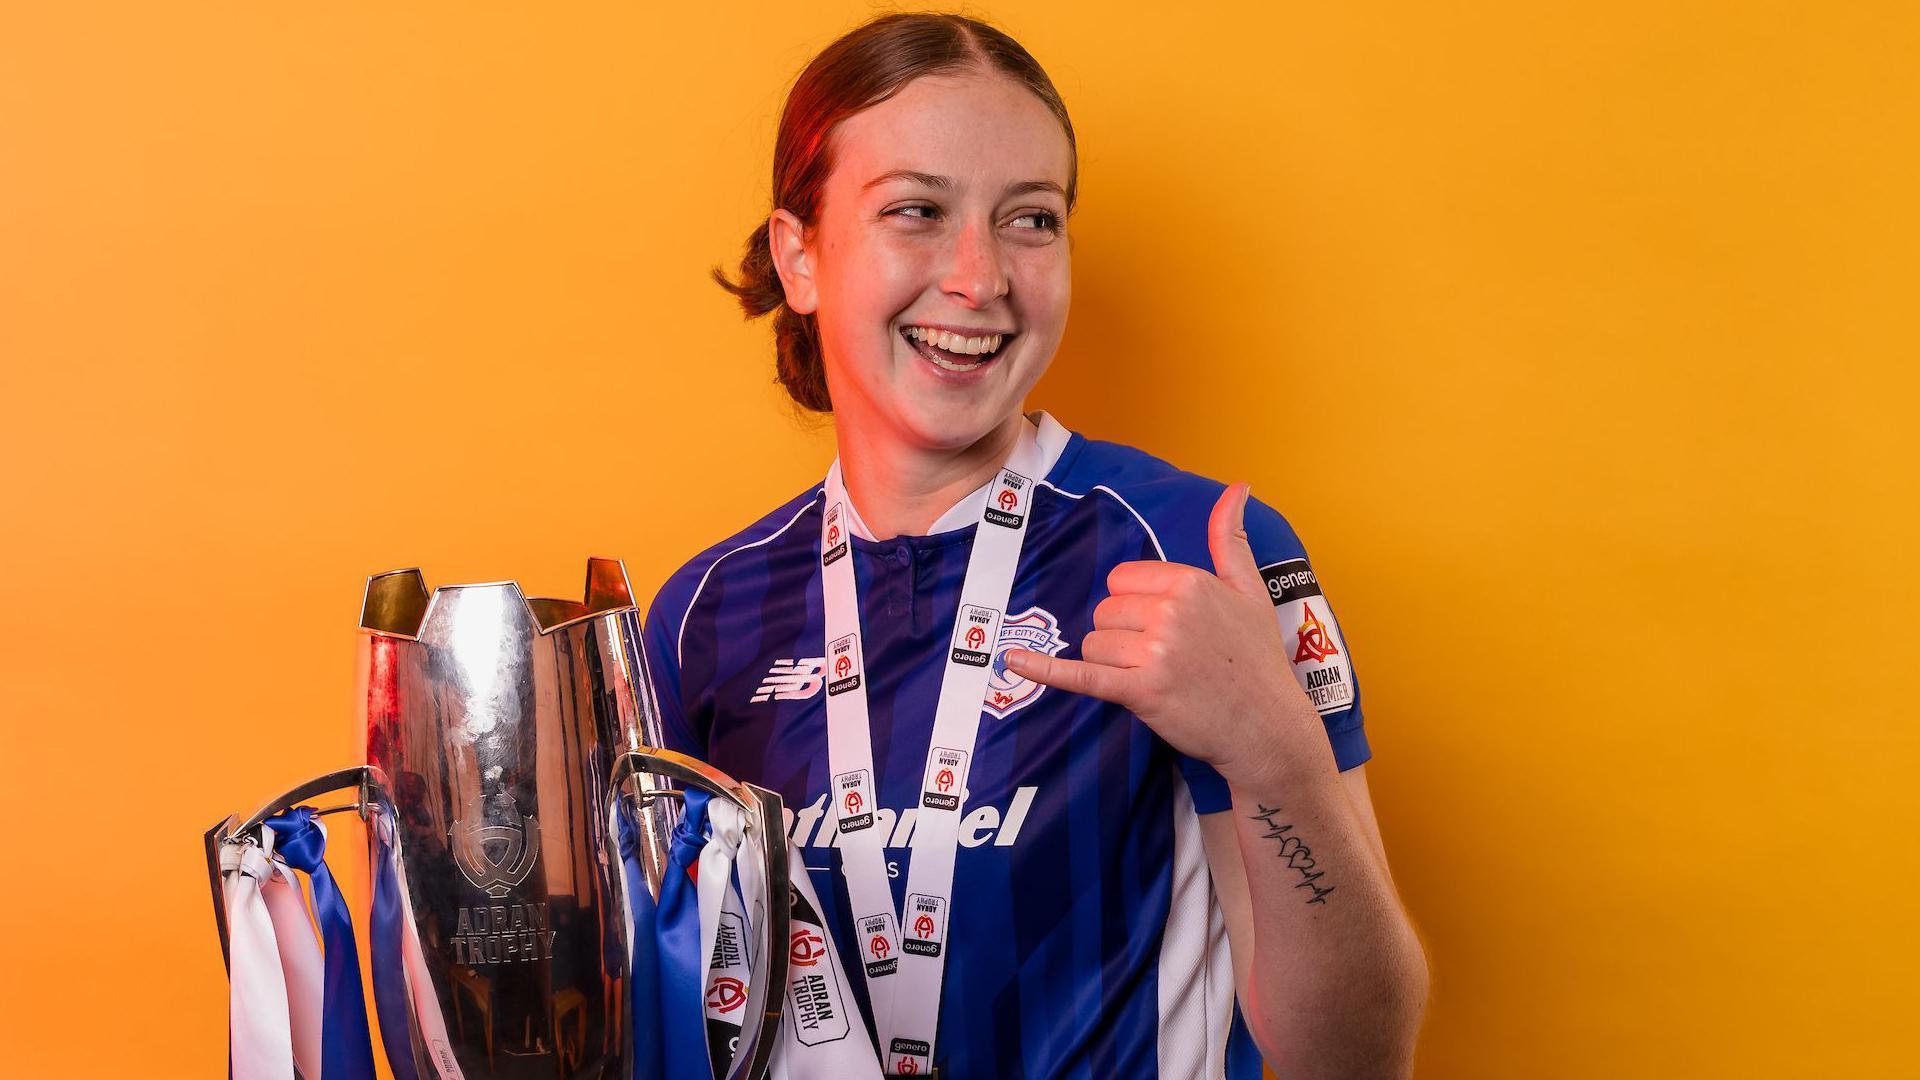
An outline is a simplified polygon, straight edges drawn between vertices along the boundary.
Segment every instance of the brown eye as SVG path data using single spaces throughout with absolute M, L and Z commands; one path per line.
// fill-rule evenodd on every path
M 1027 227 L 1039 231 L 1058 232 L 1059 222 L 1057 216 L 1048 211 L 1037 211 L 1021 215 L 1013 220 L 1017 222 L 1035 218 L 1037 225 Z

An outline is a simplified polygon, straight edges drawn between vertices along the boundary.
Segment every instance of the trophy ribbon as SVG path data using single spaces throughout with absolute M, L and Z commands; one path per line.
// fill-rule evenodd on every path
M 410 952 L 405 927 L 411 925 L 394 865 L 394 831 L 391 819 L 382 812 L 368 816 L 367 825 L 372 850 L 373 880 L 369 920 L 376 1016 L 384 1039 L 404 1037 L 409 1041 L 413 1035 L 406 983 L 410 970 L 408 962 L 418 951 L 417 938 Z M 417 1066 L 411 1055 L 387 1055 L 396 1080 L 419 1080 Z
M 710 800 L 707 806 L 708 836 L 699 856 L 697 879 L 702 940 L 704 1003 L 710 1052 L 716 1064 L 731 1061 L 741 1028 L 747 991 L 751 982 L 751 958 L 747 953 L 748 930 L 742 891 L 765 902 L 765 883 L 756 860 L 738 860 L 739 850 L 745 839 L 745 815 L 738 807 L 723 800 Z
M 293 1059 L 286 984 L 280 962 L 271 916 L 260 887 L 273 873 L 272 859 L 260 845 L 251 842 L 222 845 L 220 853 L 230 954 L 230 1041 L 233 1080 L 293 1080 Z
M 321 1076 L 333 1080 L 375 1080 L 372 1046 L 360 976 L 357 947 L 350 911 L 325 861 L 326 833 L 311 807 L 298 806 L 268 819 L 264 824 L 279 835 L 278 851 L 289 866 L 308 874 L 324 947 L 324 975 Z
M 371 917 L 373 938 L 377 949 L 372 959 L 377 1011 L 384 1040 L 391 1029 L 397 1036 L 408 1031 L 409 1001 L 430 1061 L 442 1080 L 466 1080 L 453 1051 L 442 1012 L 434 1008 L 429 994 L 410 992 L 409 987 L 433 986 L 411 903 L 397 869 L 397 836 L 392 816 L 378 806 L 368 819 L 376 859 Z M 396 1080 L 422 1080 L 412 1055 L 387 1055 Z M 396 954 L 403 969 L 395 972 L 391 966 Z
M 261 889 L 272 921 L 280 964 L 285 978 L 289 1010 L 293 1059 L 302 1077 L 320 1076 L 323 997 L 323 961 L 318 936 L 302 890 L 287 864 L 275 858 L 272 874 Z
M 683 1077 L 712 1077 L 712 1067 L 704 1025 L 702 974 L 706 957 L 701 953 L 702 933 L 698 887 L 693 877 L 706 841 L 708 792 L 689 788 L 683 795 L 684 813 L 672 831 L 668 870 L 660 886 L 658 924 L 662 996 L 661 1033 L 669 1076 L 677 1080 Z
M 658 957 L 657 905 L 648 886 L 641 859 L 639 831 L 629 814 L 616 804 L 614 809 L 619 849 L 626 885 L 624 900 L 628 909 L 625 913 L 629 930 L 628 1010 L 632 1031 L 655 1031 L 662 1015 L 661 965 Z M 635 1041 L 628 1073 L 629 1080 L 659 1080 L 668 1076 L 662 1043 L 653 1040 Z
M 772 1059 L 770 1080 L 879 1080 L 883 1075 L 873 1043 L 850 991 L 850 987 L 798 848 L 789 843 L 790 865 L 801 868 L 790 877 L 790 963 L 780 1042 Z

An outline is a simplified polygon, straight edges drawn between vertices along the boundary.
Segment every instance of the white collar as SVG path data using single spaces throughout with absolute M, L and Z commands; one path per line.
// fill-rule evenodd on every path
M 1070 433 L 1045 410 L 1027 414 L 1020 435 L 1021 444 L 1036 446 L 1042 463 L 1040 475 L 1031 478 L 1038 482 L 1052 471 L 1070 438 Z M 960 499 L 937 519 L 927 530 L 928 535 L 961 529 L 979 520 L 982 505 L 995 478 L 990 478 L 987 482 Z M 870 541 L 874 539 L 873 533 L 864 522 L 849 495 L 846 506 L 852 535 Z M 833 468 L 839 468 L 837 457 Z

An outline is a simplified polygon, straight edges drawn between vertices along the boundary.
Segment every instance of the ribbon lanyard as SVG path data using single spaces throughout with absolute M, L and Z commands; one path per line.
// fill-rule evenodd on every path
M 925 1073 L 931 1068 L 943 978 L 959 823 L 995 646 L 1025 534 L 1041 452 L 1034 438 L 1023 438 L 1007 465 L 987 487 L 960 597 L 920 787 L 904 910 L 897 920 L 885 862 L 886 831 L 876 827 L 876 793 L 857 590 L 850 550 L 850 506 L 836 459 L 827 476 L 821 538 L 826 656 L 830 793 L 856 932 L 884 1066 L 889 1073 Z

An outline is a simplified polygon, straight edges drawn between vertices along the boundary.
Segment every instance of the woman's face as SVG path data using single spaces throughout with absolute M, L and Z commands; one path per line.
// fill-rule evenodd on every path
M 777 210 L 770 231 L 791 307 L 816 314 L 835 411 L 843 423 L 859 420 L 866 431 L 924 449 L 957 450 L 977 442 L 1021 410 L 1026 395 L 1048 367 L 1064 332 L 1070 299 L 1070 260 L 1065 225 L 1070 149 L 1058 119 L 1031 92 L 1004 76 L 974 73 L 916 78 L 892 98 L 842 121 L 831 140 L 832 167 L 813 228 L 804 233 L 793 215 Z

